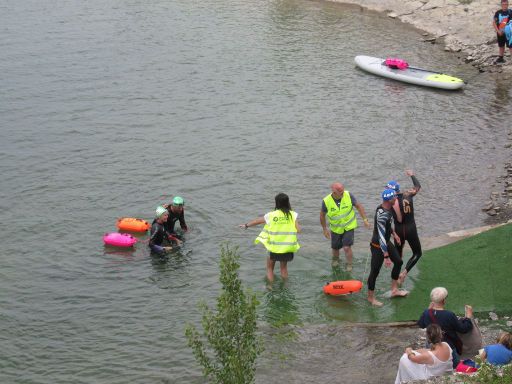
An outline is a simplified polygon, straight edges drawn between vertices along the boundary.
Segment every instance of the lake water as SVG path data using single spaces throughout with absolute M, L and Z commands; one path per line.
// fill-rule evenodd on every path
M 259 323 L 268 348 L 259 361 L 257 383 L 287 382 L 304 383 L 319 379 L 375 383 L 394 378 L 402 342 L 414 331 L 349 327 L 350 322 L 392 321 L 393 308 L 386 299 L 383 309 L 370 309 L 361 294 L 337 301 L 323 296 L 321 286 L 332 277 L 329 244 L 322 236 L 317 214 L 332 181 L 341 180 L 372 216 L 385 181 L 396 178 L 405 188 L 413 184 L 402 171 L 413 167 L 424 188 L 415 200 L 418 229 L 422 237 L 480 225 L 485 217 L 481 210 L 509 153 L 504 146 L 511 103 L 508 82 L 478 72 L 438 46 L 421 42 L 421 33 L 384 16 L 352 6 L 299 0 L 142 1 L 138 0 L 90 1 L 4 0 L 0 6 L 0 172 L 0 207 L 4 224 L 0 253 L 0 381 L 7 383 L 204 383 L 184 337 L 185 323 L 200 323 L 199 299 L 213 304 L 218 291 L 219 244 L 229 240 L 242 253 L 240 277 L 260 297 Z M 184 196 L 190 232 L 184 249 L 164 262 L 152 259 L 142 242 L 132 252 L 104 248 L 102 234 L 114 230 L 117 217 L 140 217 L 151 221 L 155 207 L 176 195 Z M 252 244 L 257 229 L 241 230 L 237 225 L 273 209 L 275 193 L 287 192 L 303 226 L 302 249 L 290 266 L 290 279 L 285 285 L 278 279 L 271 291 L 265 289 L 265 251 Z M 445 71 L 470 81 L 465 91 L 453 93 L 405 85 L 372 76 L 354 68 L 353 57 L 358 54 L 406 57 L 411 64 Z M 367 277 L 369 231 L 360 228 L 356 233 L 354 279 Z M 389 288 L 387 271 L 378 280 L 379 297 Z M 383 374 L 376 378 L 365 371 L 370 358 Z

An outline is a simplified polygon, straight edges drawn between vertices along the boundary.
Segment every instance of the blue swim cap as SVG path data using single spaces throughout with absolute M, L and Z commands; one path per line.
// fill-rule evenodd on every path
M 381 195 L 383 200 L 385 201 L 389 201 L 396 197 L 396 194 L 395 190 L 391 189 L 385 189 L 382 193 Z
M 396 181 L 392 180 L 387 183 L 386 188 L 394 190 L 395 192 L 399 192 L 400 190 L 400 186 Z

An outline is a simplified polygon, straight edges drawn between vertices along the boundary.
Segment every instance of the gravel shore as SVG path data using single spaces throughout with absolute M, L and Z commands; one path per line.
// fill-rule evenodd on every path
M 425 31 L 423 42 L 427 44 L 443 44 L 445 50 L 455 52 L 460 59 L 475 66 L 481 71 L 505 73 L 512 76 L 512 57 L 506 52 L 506 63 L 502 65 L 494 65 L 498 50 L 496 40 L 496 35 L 492 26 L 492 19 L 495 13 L 500 7 L 499 1 L 493 0 L 330 0 L 332 1 L 359 5 L 364 8 L 384 13 L 389 17 L 398 19 L 403 22 L 410 24 L 421 30 Z

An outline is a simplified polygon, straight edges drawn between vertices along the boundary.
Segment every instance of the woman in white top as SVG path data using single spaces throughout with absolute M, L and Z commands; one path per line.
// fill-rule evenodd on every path
M 430 324 L 426 330 L 427 340 L 431 345 L 431 349 L 422 349 L 415 351 L 411 348 L 406 348 L 405 352 L 401 358 L 399 363 L 399 367 L 396 378 L 395 384 L 398 384 L 415 380 L 425 380 L 436 376 L 440 376 L 453 372 L 452 361 L 452 351 L 450 347 L 446 342 L 442 342 L 442 332 L 441 327 L 437 324 Z

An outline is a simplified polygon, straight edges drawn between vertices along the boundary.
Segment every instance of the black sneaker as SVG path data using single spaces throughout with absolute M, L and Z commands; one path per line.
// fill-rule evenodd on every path
M 501 63 L 504 63 L 505 61 L 503 56 L 500 56 L 496 59 L 495 64 Z

